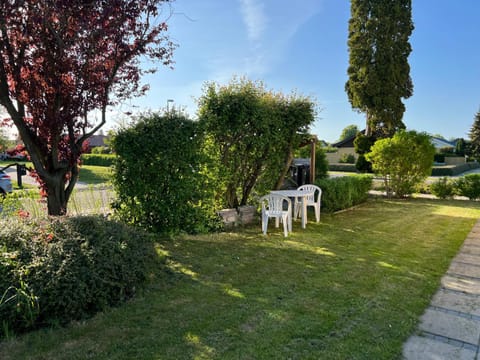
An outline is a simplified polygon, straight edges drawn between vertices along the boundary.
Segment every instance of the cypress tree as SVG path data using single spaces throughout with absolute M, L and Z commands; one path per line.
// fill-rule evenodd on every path
M 349 35 L 348 39 L 349 55 L 348 80 L 345 87 L 348 97 L 353 109 L 366 114 L 366 136 L 385 137 L 393 135 L 396 130 L 406 128 L 402 120 L 405 109 L 402 99 L 408 99 L 413 93 L 413 85 L 410 75 L 410 68 L 408 59 L 411 49 L 409 38 L 414 28 L 412 20 L 411 0 L 351 0 L 351 17 L 349 21 Z

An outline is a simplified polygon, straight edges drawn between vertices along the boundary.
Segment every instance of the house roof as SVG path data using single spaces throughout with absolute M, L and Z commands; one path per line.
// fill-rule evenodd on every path
M 433 145 L 434 145 L 436 149 L 447 148 L 455 148 L 456 146 L 456 141 L 449 141 L 439 137 L 431 136 L 431 141 Z M 332 147 L 341 148 L 353 148 L 354 146 L 354 141 L 357 135 L 357 134 L 354 135 L 331 145 Z M 366 130 L 362 130 L 361 133 L 364 134 Z
M 104 135 L 93 135 L 88 139 L 88 143 L 90 147 L 95 147 L 104 146 L 105 144 L 104 140 L 108 137 Z
M 448 141 L 442 138 L 432 136 L 431 139 L 432 144 L 438 149 L 443 148 L 451 147 L 455 148 L 457 143 Z
M 354 146 L 354 141 L 357 136 L 357 134 L 351 136 L 350 137 L 340 141 L 331 145 L 332 147 L 341 148 L 353 148 Z M 365 130 L 362 130 L 361 133 L 364 134 L 365 134 Z

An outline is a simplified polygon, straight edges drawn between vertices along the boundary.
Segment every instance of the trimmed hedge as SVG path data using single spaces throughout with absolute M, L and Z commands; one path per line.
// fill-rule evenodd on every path
M 373 179 L 371 175 L 356 175 L 352 176 L 348 176 L 324 179 L 320 179 L 314 183 L 322 189 L 322 211 L 327 212 L 332 212 L 349 208 L 364 202 L 368 199 L 368 193 L 371 188 Z
M 458 165 L 442 166 L 436 166 L 432 168 L 432 176 L 455 176 L 460 174 L 466 171 L 478 168 L 480 168 L 480 164 L 477 162 L 469 162 L 462 164 Z
M 114 154 L 82 154 L 81 159 L 83 165 L 102 166 L 108 167 L 114 165 L 117 156 Z
M 28 330 L 42 325 L 55 324 L 64 324 L 72 320 L 86 318 L 110 306 L 118 305 L 133 296 L 141 284 L 145 282 L 156 258 L 152 237 L 138 229 L 133 229 L 121 223 L 107 220 L 101 217 L 91 216 L 53 219 L 40 221 L 22 220 L 12 217 L 0 220 L 0 316 L 3 334 Z
M 358 171 L 355 164 L 343 163 L 333 163 L 328 166 L 329 171 L 336 171 L 349 172 L 353 172 L 357 173 Z

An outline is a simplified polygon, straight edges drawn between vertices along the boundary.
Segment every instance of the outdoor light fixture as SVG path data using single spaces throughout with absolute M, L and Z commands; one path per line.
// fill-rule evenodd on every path
M 166 108 L 168 114 L 169 112 L 169 103 L 173 103 L 175 101 L 172 99 L 167 99 L 167 106 Z

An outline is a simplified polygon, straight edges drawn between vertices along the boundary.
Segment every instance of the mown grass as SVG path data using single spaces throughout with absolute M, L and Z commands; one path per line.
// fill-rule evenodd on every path
M 112 176 L 112 168 L 103 166 L 83 165 L 80 167 L 79 181 L 92 185 L 96 185 L 109 182 Z M 8 161 L 0 161 L 0 168 L 8 165 L 13 163 Z M 28 168 L 32 168 L 33 164 L 30 162 L 18 162 L 24 165 Z M 17 179 L 15 174 L 12 178 L 13 185 L 17 187 Z M 24 187 L 28 188 L 35 187 L 23 182 Z
M 393 359 L 401 357 L 402 344 L 414 330 L 418 319 L 428 304 L 451 260 L 480 215 L 480 205 L 476 202 L 426 200 L 422 199 L 390 200 L 376 199 L 354 210 L 331 216 L 323 215 L 321 224 L 309 223 L 305 231 L 295 222 L 293 234 L 285 239 L 281 230 L 269 227 L 269 236 L 261 235 L 259 225 L 233 232 L 158 240 L 159 255 L 168 257 L 165 267 L 154 272 L 149 287 L 137 298 L 125 305 L 101 314 L 90 320 L 76 323 L 67 328 L 41 330 L 0 343 L 0 358 L 5 359 L 364 359 Z
M 111 180 L 112 176 L 112 168 L 110 167 L 99 166 L 87 165 L 82 165 L 80 169 L 79 177 L 79 181 L 82 182 L 93 185 L 104 184 L 102 183 L 107 183 Z

